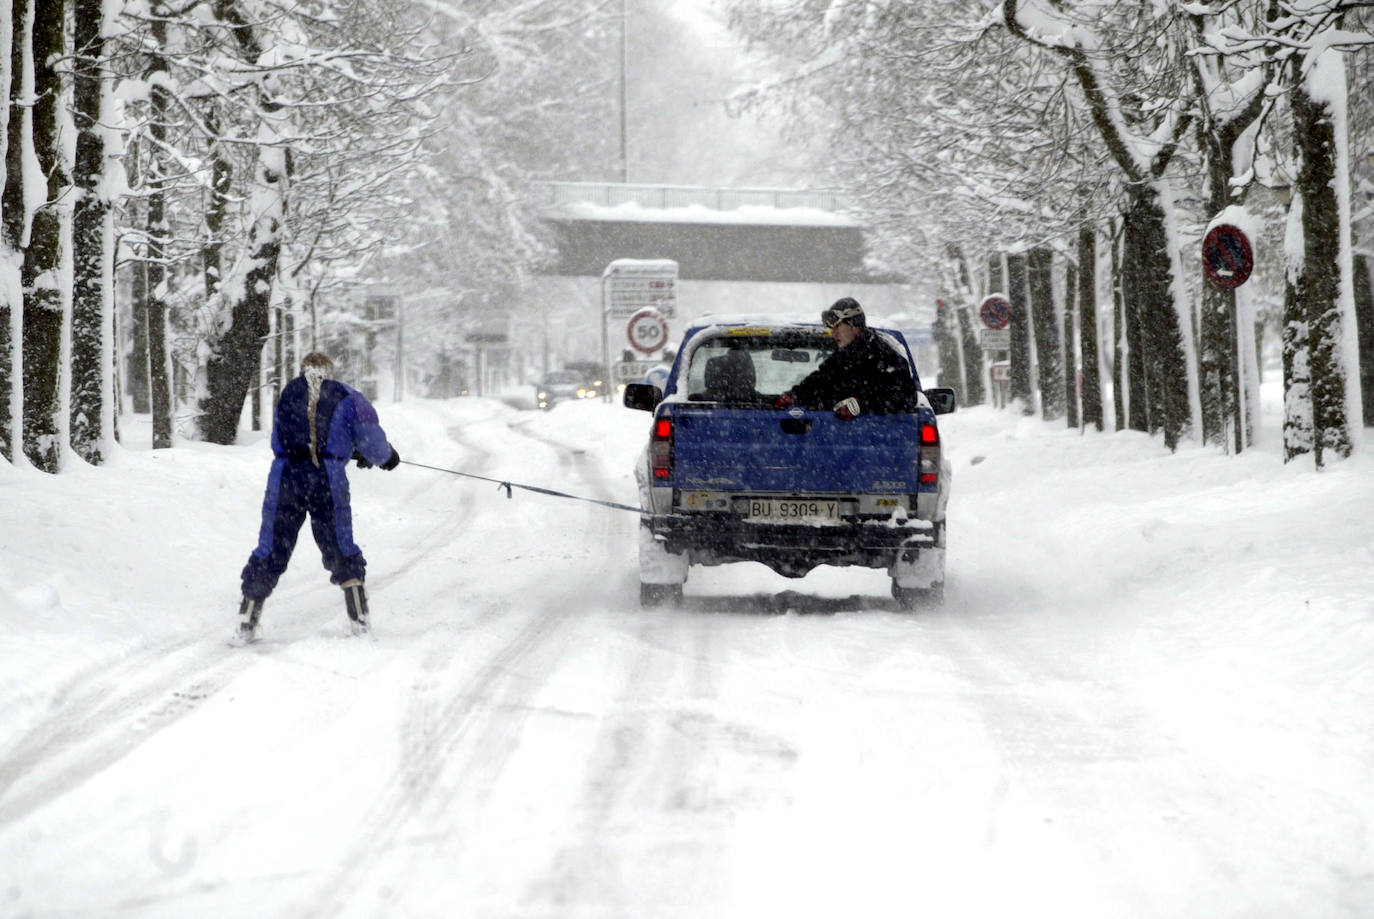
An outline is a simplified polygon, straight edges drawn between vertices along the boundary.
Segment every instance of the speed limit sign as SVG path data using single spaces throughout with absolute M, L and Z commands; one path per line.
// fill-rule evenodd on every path
M 667 343 L 668 329 L 666 320 L 658 310 L 647 307 L 639 310 L 630 317 L 627 328 L 629 343 L 636 350 L 642 353 L 649 354 L 659 350 Z

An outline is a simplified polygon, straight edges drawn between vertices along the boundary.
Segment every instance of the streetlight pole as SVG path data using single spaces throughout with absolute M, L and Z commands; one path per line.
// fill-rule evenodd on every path
M 627 76 L 628 38 L 628 0 L 621 0 L 619 74 L 619 127 L 621 182 L 628 183 L 628 150 L 627 111 L 628 99 Z

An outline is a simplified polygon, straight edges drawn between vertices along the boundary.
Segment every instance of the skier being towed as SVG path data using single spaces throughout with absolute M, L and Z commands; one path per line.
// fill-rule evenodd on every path
M 312 532 L 332 583 L 342 586 L 351 631 L 362 635 L 370 629 L 364 582 L 366 560 L 353 540 L 349 485 L 345 465 L 354 458 L 361 469 L 376 465 L 389 472 L 401 462 L 381 427 L 375 408 L 360 392 L 334 379 L 332 359 L 316 351 L 302 359 L 302 374 L 285 385 L 276 407 L 271 442 L 274 455 L 263 504 L 259 541 L 242 572 L 242 593 L 237 638 L 241 643 L 257 640 L 262 606 L 287 566 L 306 515 L 310 515 Z

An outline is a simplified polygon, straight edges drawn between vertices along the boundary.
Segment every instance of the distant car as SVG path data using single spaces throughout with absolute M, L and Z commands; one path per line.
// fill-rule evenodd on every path
M 605 378 L 602 365 L 598 363 L 589 361 L 569 361 L 564 366 L 565 370 L 579 373 L 588 388 L 595 391 L 588 398 L 606 392 Z
M 583 374 L 575 370 L 564 370 L 548 372 L 536 387 L 536 404 L 540 410 L 549 410 L 559 402 L 590 398 L 594 398 L 599 392 L 586 381 Z

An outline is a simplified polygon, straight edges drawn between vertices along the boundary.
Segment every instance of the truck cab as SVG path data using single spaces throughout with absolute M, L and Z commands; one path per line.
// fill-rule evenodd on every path
M 791 405 L 778 410 L 773 404 L 835 351 L 836 343 L 819 323 L 744 317 L 706 317 L 688 329 L 663 390 L 646 383 L 627 385 L 623 404 L 653 413 L 648 441 L 635 471 L 641 499 L 640 567 L 641 599 L 646 606 L 679 601 L 690 566 L 756 560 L 785 576 L 801 577 L 818 565 L 857 565 L 889 569 L 893 595 L 904 608 L 941 601 L 944 578 L 945 514 L 951 471 L 942 453 L 937 416 L 955 408 L 952 389 L 923 390 L 907 344 L 898 330 L 874 328 L 881 341 L 900 355 L 915 384 L 915 401 L 896 412 L 864 413 L 845 421 L 828 406 Z

